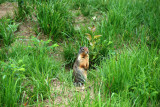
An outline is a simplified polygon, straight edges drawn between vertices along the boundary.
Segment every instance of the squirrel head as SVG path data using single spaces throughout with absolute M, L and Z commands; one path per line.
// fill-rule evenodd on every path
M 87 47 L 80 47 L 79 54 L 83 54 L 81 53 L 85 54 L 89 54 L 89 51 Z

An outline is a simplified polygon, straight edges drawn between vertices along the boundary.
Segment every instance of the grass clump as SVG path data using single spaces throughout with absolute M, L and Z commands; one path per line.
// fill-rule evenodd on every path
M 1 62 L 0 63 L 1 64 L 0 71 L 1 69 L 0 76 L 1 79 L 0 80 L 1 85 L 0 83 L 0 105 L 3 106 L 18 106 L 20 102 L 21 97 L 23 89 L 24 89 L 24 86 L 21 86 L 22 82 L 25 77 L 24 72 L 25 72 L 25 68 L 24 70 L 23 65 L 21 65 L 18 63 L 16 63 L 10 59 L 9 63 Z
M 28 18 L 26 17 L 28 16 L 32 17 L 31 13 L 32 15 L 32 4 L 31 3 L 24 0 L 18 0 L 18 7 L 16 11 L 15 9 L 15 20 L 18 21 L 23 21 Z
M 59 1 L 55 0 L 57 1 L 43 2 L 37 2 L 37 17 L 40 28 L 43 32 L 44 34 L 49 35 L 50 38 L 54 38 L 52 39 L 55 40 L 59 38 L 61 38 L 61 39 L 66 37 L 64 34 L 62 37 L 58 37 L 60 36 L 61 33 L 61 35 L 65 33 L 65 34 L 70 34 L 71 36 L 74 32 L 73 31 L 72 20 L 70 19 L 72 19 L 71 15 L 67 6 L 68 4 L 63 1 Z M 63 31 L 64 33 L 62 33 Z
M 8 46 L 14 41 L 15 37 L 14 33 L 17 29 L 19 25 L 20 24 L 16 24 L 14 20 L 5 18 L 1 18 L 3 19 L 0 19 L 0 38 L 1 44 L 0 45 Z

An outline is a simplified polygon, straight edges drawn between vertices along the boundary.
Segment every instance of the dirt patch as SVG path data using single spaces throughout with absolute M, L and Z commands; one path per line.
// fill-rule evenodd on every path
M 101 22 L 102 19 L 104 15 L 102 13 L 98 12 L 94 12 L 94 15 L 92 16 L 84 16 L 81 12 L 80 10 L 73 10 L 71 11 L 74 17 L 74 25 L 73 23 L 75 30 L 79 30 L 83 27 L 89 26 L 96 25 L 96 22 Z
M 30 39 L 31 37 L 32 36 L 36 36 L 36 34 L 33 28 L 36 23 L 32 21 L 24 21 L 26 22 L 21 23 L 19 27 L 18 26 L 18 31 L 14 33 L 16 34 L 14 35 L 17 35 L 17 37 L 23 39 L 21 38 L 26 39 Z
M 15 7 L 19 6 L 16 4 L 18 3 L 13 2 L 15 3 L 6 2 L 4 4 L 3 2 L 0 6 L 0 19 L 8 14 L 8 15 L 13 16 L 14 15 L 14 11 Z
M 83 16 L 80 11 L 81 10 L 73 10 L 71 11 L 74 17 L 74 26 L 75 30 L 80 30 L 82 24 L 83 27 L 84 26 L 89 23 L 89 19 L 88 18 Z
M 18 31 L 15 32 L 16 37 L 20 38 L 21 40 L 22 38 L 27 40 L 28 39 L 32 36 L 36 36 L 36 34 L 34 30 L 34 27 L 37 23 L 35 21 L 27 20 L 25 22 L 21 22 L 18 28 Z M 0 20 L 3 16 L 4 17 L 8 15 L 11 17 L 14 17 L 14 12 L 15 10 L 18 6 L 19 5 L 15 2 L 11 3 L 13 2 L 6 2 L 1 4 L 0 5 Z
M 93 99 L 94 97 L 94 93 L 92 88 L 88 88 L 84 86 L 80 87 L 74 87 L 76 86 L 71 87 L 66 85 L 65 82 L 60 82 L 60 81 L 56 79 L 54 80 L 53 80 L 51 84 L 52 84 L 51 91 L 51 96 L 54 98 L 50 98 L 53 100 L 48 100 L 47 98 L 44 102 L 47 104 L 45 105 L 49 105 L 49 103 L 53 105 L 53 104 L 57 106 L 63 107 L 71 105 L 68 103 L 76 101 L 76 99 L 75 99 L 77 94 L 79 94 L 81 98 L 79 99 L 84 100 L 87 95 L 87 91 L 90 91 L 90 97 L 88 98 Z

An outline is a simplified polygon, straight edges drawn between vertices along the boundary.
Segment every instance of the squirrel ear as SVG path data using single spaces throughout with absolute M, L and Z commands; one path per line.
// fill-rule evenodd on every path
M 83 47 L 80 47 L 81 50 Z

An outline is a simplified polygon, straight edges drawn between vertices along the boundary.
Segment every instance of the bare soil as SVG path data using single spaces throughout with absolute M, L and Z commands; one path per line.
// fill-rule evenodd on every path
M 17 4 L 15 3 L 6 2 L 1 4 L 0 5 L 0 19 L 8 14 L 8 15 L 13 16 L 15 7 L 17 7 Z

